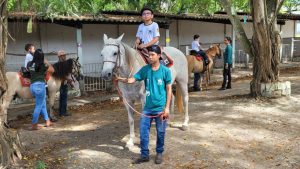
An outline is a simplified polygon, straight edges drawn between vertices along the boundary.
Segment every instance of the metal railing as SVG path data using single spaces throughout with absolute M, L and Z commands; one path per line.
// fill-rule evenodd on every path
M 84 64 L 83 67 L 82 71 L 84 78 L 83 76 L 84 84 L 83 82 L 84 88 L 83 86 L 84 91 L 104 91 L 112 88 L 112 82 L 107 80 L 105 80 L 102 78 L 101 77 L 102 64 L 100 63 L 90 63 L 88 64 Z

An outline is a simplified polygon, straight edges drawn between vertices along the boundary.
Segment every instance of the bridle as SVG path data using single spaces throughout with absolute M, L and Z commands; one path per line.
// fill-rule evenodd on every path
M 120 45 L 118 44 L 106 44 L 103 46 L 113 46 L 117 47 L 118 51 L 117 49 L 117 56 L 116 61 L 105 60 L 104 59 L 103 64 L 106 62 L 110 63 L 114 63 L 113 73 L 117 73 L 117 72 L 121 65 L 121 61 L 120 50 Z
M 78 60 L 78 58 L 74 59 L 76 58 L 72 58 L 73 64 L 72 69 L 72 73 L 71 77 L 73 82 L 74 82 L 80 78 L 81 77 L 80 68 L 81 70 L 81 65 Z M 76 71 L 75 79 L 76 77 L 76 80 L 75 80 L 73 75 Z

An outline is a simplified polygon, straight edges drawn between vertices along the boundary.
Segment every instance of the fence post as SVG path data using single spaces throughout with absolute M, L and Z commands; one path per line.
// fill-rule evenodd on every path
M 291 38 L 291 61 L 293 61 L 294 47 L 294 38 Z
M 249 56 L 246 52 L 246 60 L 245 65 L 246 69 L 249 69 Z

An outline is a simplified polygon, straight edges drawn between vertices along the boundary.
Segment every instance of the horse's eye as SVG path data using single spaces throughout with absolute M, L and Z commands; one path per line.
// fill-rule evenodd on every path
M 118 54 L 115 52 L 114 55 L 115 56 Z
M 102 57 L 103 57 L 103 54 L 99 55 Z

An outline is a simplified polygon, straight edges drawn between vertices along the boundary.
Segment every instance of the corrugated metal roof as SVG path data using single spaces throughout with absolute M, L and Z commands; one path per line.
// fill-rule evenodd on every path
M 113 23 L 138 23 L 142 22 L 139 12 L 133 11 L 103 11 L 96 15 L 71 16 L 57 16 L 49 17 L 37 15 L 34 13 L 15 12 L 9 14 L 9 20 L 27 20 L 32 17 L 40 21 L 62 21 L 81 22 L 88 23 L 86 22 L 97 23 L 108 23 L 106 22 Z M 171 20 L 193 20 L 209 22 L 223 23 L 230 24 L 230 21 L 228 15 L 226 15 L 226 12 L 218 12 L 209 16 L 208 15 L 192 14 L 175 14 L 155 13 L 155 21 L 161 24 L 169 24 Z M 281 24 L 287 19 L 300 20 L 300 15 L 292 14 L 278 14 L 278 19 Z M 247 21 L 252 21 L 252 17 L 249 14 L 245 13 L 242 14 L 238 13 L 239 16 L 242 22 L 243 18 L 244 20 L 244 15 L 247 15 Z

